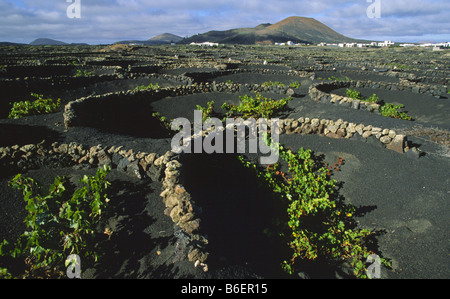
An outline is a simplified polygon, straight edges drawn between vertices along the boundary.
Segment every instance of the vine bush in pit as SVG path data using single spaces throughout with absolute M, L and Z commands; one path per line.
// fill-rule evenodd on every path
M 225 103 L 221 106 L 223 110 L 227 111 L 226 116 L 227 118 L 234 117 L 253 118 L 257 119 L 262 117 L 268 119 L 272 117 L 275 113 L 281 111 L 287 104 L 291 99 L 290 97 L 282 99 L 278 101 L 266 98 L 257 92 L 256 97 L 245 95 L 240 97 L 240 103 L 237 105 L 233 105 Z
M 50 98 L 45 99 L 43 95 L 32 93 L 30 95 L 37 99 L 33 101 L 26 101 L 14 102 L 11 110 L 9 114 L 8 118 L 12 119 L 16 119 L 21 118 L 27 116 L 34 115 L 47 114 L 56 112 L 60 105 L 61 99 L 55 101 Z
M 270 81 L 266 82 L 265 82 L 261 85 L 265 87 L 276 86 L 280 86 L 282 87 L 287 86 L 285 84 L 277 81 L 276 82 Z
M 347 97 L 357 100 L 359 100 L 371 103 L 377 103 L 379 100 L 378 96 L 375 94 L 374 94 L 368 98 L 364 98 L 361 94 L 361 93 L 356 90 L 348 89 L 347 88 L 346 93 Z
M 141 85 L 136 87 L 135 90 L 156 90 L 160 89 L 160 87 L 158 83 L 154 84 L 150 83 L 150 84 L 146 86 L 147 85 Z
M 287 172 L 281 171 L 280 163 L 268 166 L 265 170 L 261 170 L 254 164 L 247 161 L 241 155 L 240 160 L 246 167 L 252 169 L 260 180 L 281 197 L 287 204 L 288 223 L 282 236 L 286 237 L 289 245 L 293 252 L 291 258 L 283 262 L 282 266 L 285 271 L 291 274 L 295 273 L 295 263 L 297 259 L 318 260 L 316 259 L 326 260 L 332 263 L 346 261 L 351 265 L 354 275 L 359 278 L 367 278 L 366 272 L 367 268 L 366 261 L 368 256 L 374 253 L 365 246 L 368 237 L 373 233 L 368 230 L 354 228 L 352 217 L 355 212 L 355 207 L 338 200 L 333 195 L 336 191 L 336 181 L 329 178 L 330 170 L 318 165 L 312 151 L 301 148 L 297 154 L 278 145 L 280 158 L 288 164 Z M 389 266 L 389 262 L 384 259 L 380 259 L 383 264 Z M 342 164 L 343 160 L 339 158 L 338 163 Z
M 213 105 L 216 103 L 213 101 L 209 101 L 211 102 L 207 102 L 207 106 L 206 108 L 199 105 L 197 105 L 197 110 L 201 111 L 202 113 L 202 121 L 204 122 L 212 116 L 214 112 L 213 107 Z
M 395 105 L 390 103 L 386 103 L 386 104 L 380 107 L 380 111 L 383 116 L 388 117 L 401 119 L 408 120 L 413 120 L 413 118 L 406 113 L 401 111 L 400 110 L 405 107 L 403 106 L 405 105 Z
M 301 83 L 297 81 L 293 82 L 288 86 L 291 88 L 299 88 L 301 87 Z
M 401 111 L 402 108 L 404 108 L 404 105 L 396 105 L 389 103 L 384 103 L 384 104 L 380 106 L 380 111 L 381 115 L 386 117 L 395 118 L 406 120 L 413 120 L 413 118 L 406 113 Z M 380 101 L 377 95 L 375 94 L 366 99 L 357 90 L 347 89 L 346 93 L 348 97 L 353 99 L 358 100 L 364 101 L 372 103 L 376 103 Z
M 347 89 L 346 92 L 347 97 L 357 100 L 363 100 L 363 97 L 360 92 L 359 92 L 355 90 Z
M 93 73 L 91 72 L 86 71 L 88 70 L 84 70 L 78 69 L 76 72 L 75 77 L 83 77 L 87 78 L 93 76 Z
M 226 118 L 233 118 L 241 117 L 245 119 L 252 118 L 257 119 L 262 117 L 265 118 L 269 118 L 284 108 L 291 99 L 291 97 L 285 98 L 278 101 L 266 98 L 257 92 L 256 97 L 245 95 L 240 97 L 240 101 L 238 105 L 224 103 L 221 108 L 226 111 L 225 117 L 223 118 L 224 122 Z M 202 120 L 204 122 L 211 117 L 219 115 L 213 110 L 214 101 L 207 102 L 207 107 L 203 107 L 197 104 L 197 110 L 202 111 Z
M 59 268 L 63 263 L 65 258 L 72 254 L 76 254 L 88 260 L 92 259 L 97 262 L 99 255 L 94 248 L 95 227 L 99 222 L 103 211 L 109 201 L 106 193 L 110 184 L 107 179 L 110 168 L 105 166 L 103 169 L 99 168 L 94 176 L 85 176 L 80 180 L 82 187 L 76 190 L 69 199 L 65 195 L 66 190 L 64 178 L 56 177 L 53 184 L 47 190 L 43 190 L 32 178 L 25 177 L 21 174 L 17 175 L 9 182 L 9 186 L 22 191 L 28 213 L 25 222 L 27 229 L 14 244 L 4 240 L 0 245 L 0 256 L 8 256 L 25 264 L 25 273 L 19 273 L 12 274 L 5 268 L 0 267 L 0 277 L 9 278 L 16 276 L 24 278 L 49 277 L 61 277 L 62 273 Z

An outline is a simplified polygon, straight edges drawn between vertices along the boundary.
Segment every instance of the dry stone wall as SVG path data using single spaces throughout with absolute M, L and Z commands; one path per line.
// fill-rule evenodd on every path
M 381 146 L 399 153 L 404 153 L 410 150 L 407 139 L 407 136 L 400 134 L 391 129 L 377 127 L 370 125 L 352 123 L 339 119 L 335 121 L 333 120 L 315 118 L 301 117 L 297 119 L 285 119 L 280 121 L 279 130 L 278 134 L 301 134 L 305 135 L 316 134 L 335 139 L 355 139 L 366 143 L 370 138 L 375 141 Z
M 207 260 L 209 254 L 206 250 L 207 238 L 200 234 L 200 224 L 199 211 L 188 192 L 183 185 L 181 175 L 182 166 L 177 155 L 170 151 L 162 155 L 155 153 L 136 152 L 124 149 L 122 146 L 105 148 L 100 145 L 88 147 L 75 143 L 56 143 L 48 144 L 44 141 L 38 144 L 31 144 L 22 146 L 0 147 L 0 165 L 6 169 L 14 170 L 18 172 L 24 172 L 44 166 L 51 167 L 98 167 L 109 166 L 128 175 L 143 180 L 161 181 L 162 185 L 162 191 L 160 195 L 165 206 L 165 214 L 170 217 L 175 225 L 176 236 L 183 242 L 187 258 L 197 266 L 201 266 L 204 271 L 208 271 Z
M 177 96 L 207 92 L 241 92 L 245 91 L 252 92 L 268 92 L 284 94 L 290 96 L 296 94 L 293 89 L 281 86 L 269 86 L 231 83 L 212 83 L 196 84 L 171 88 L 164 88 L 159 90 L 143 91 L 132 91 L 93 96 L 79 99 L 70 103 L 65 107 L 64 120 L 67 128 L 76 126 L 89 125 L 97 121 L 101 121 L 97 114 L 91 115 L 91 105 L 100 105 L 116 98 L 121 97 L 123 101 L 129 103 L 134 99 L 140 98 L 156 100 L 171 96 Z M 407 136 L 398 134 L 393 129 L 375 127 L 370 125 L 350 123 L 341 119 L 337 120 L 320 119 L 316 118 L 301 117 L 297 119 L 287 119 L 281 121 L 279 134 L 317 134 L 333 138 L 361 139 L 365 143 L 369 137 L 375 138 L 382 146 L 400 153 L 408 152 Z M 324 92 L 325 88 L 334 88 L 370 86 L 372 82 L 355 81 L 357 82 L 335 82 L 331 84 L 319 84 L 311 86 L 309 92 L 312 99 L 321 102 L 343 105 L 356 109 L 366 110 L 372 112 L 379 113 L 380 105 L 361 101 Z
M 312 99 L 318 102 L 331 102 L 331 96 L 330 91 L 341 88 L 363 88 L 382 89 L 394 91 L 404 91 L 429 95 L 438 98 L 448 93 L 448 89 L 446 86 L 438 85 L 431 85 L 420 83 L 414 83 L 407 80 L 403 80 L 399 83 L 378 82 L 358 80 L 351 80 L 347 81 L 337 81 L 326 83 L 325 82 L 312 84 L 309 90 L 309 94 Z M 345 104 L 354 100 L 345 97 L 335 96 L 336 99 L 334 103 L 338 102 L 339 104 L 343 99 Z
M 64 121 L 66 128 L 81 126 L 90 126 L 102 121 L 101 115 L 97 112 L 102 109 L 93 109 L 93 107 L 98 107 L 102 105 L 107 105 L 115 101 L 121 102 L 127 105 L 133 105 L 133 101 L 156 101 L 168 97 L 174 97 L 199 93 L 220 92 L 240 93 L 251 92 L 266 92 L 280 94 L 288 96 L 294 96 L 295 90 L 286 86 L 265 86 L 257 84 L 219 83 L 214 82 L 212 83 L 195 83 L 191 85 L 184 85 L 173 88 L 163 88 L 156 90 L 132 90 L 85 97 L 76 100 L 68 103 L 65 107 L 64 112 Z

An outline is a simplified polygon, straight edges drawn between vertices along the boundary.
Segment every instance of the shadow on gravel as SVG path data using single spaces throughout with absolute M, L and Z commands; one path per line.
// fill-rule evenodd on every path
M 46 127 L 40 126 L 17 125 L 13 124 L 0 124 L 0 145 L 1 147 L 17 145 L 21 146 L 29 144 L 36 144 L 41 142 L 45 140 L 50 143 L 61 140 L 62 139 L 61 134 L 57 132 L 50 129 Z
M 171 278 L 172 271 L 165 265 L 161 265 L 154 267 L 148 260 L 148 255 L 158 247 L 163 248 L 167 247 L 171 237 L 162 237 L 156 238 L 147 232 L 156 221 L 147 211 L 149 202 L 148 195 L 156 192 L 148 184 L 140 182 L 134 184 L 123 180 L 116 179 L 111 181 L 111 188 L 109 192 L 111 201 L 104 219 L 107 219 L 103 231 L 107 226 L 112 232 L 111 236 L 103 235 L 103 240 L 98 243 L 103 254 L 99 264 L 94 266 L 96 278 L 119 278 L 132 279 L 149 277 L 156 278 Z M 158 207 L 151 207 L 155 209 Z
M 208 235 L 210 256 L 208 262 L 211 270 L 216 269 L 215 275 L 219 278 L 311 278 L 319 279 L 352 278 L 352 271 L 344 262 L 333 263 L 328 260 L 304 261 L 297 260 L 296 265 L 297 273 L 291 276 L 285 273 L 281 267 L 282 260 L 290 260 L 292 253 L 285 240 L 278 235 L 282 232 L 283 223 L 287 223 L 287 203 L 282 201 L 277 195 L 258 181 L 255 174 L 243 166 L 235 154 L 191 154 L 182 156 L 184 186 L 192 196 L 195 203 L 202 211 L 200 217 L 202 221 L 201 228 L 203 234 Z M 355 216 L 361 217 L 377 208 L 376 206 L 357 207 Z M 377 252 L 378 248 L 376 237 L 383 232 L 376 232 L 367 244 L 372 251 Z M 339 184 L 336 194 L 337 200 L 344 202 L 344 198 L 338 193 L 343 184 Z M 324 156 L 318 156 L 318 162 L 323 161 Z M 352 225 L 358 226 L 355 220 Z
M 89 104 L 84 108 L 83 115 L 83 126 L 87 126 L 99 129 L 108 133 L 124 135 L 145 138 L 168 138 L 172 136 L 172 132 L 164 127 L 161 123 L 160 120 L 153 116 L 154 112 L 149 103 L 148 99 L 134 99 L 128 101 L 120 97 L 110 99 L 106 102 Z
M 202 233 L 208 236 L 210 256 L 207 260 L 211 270 L 220 268 L 222 275 L 240 275 L 236 278 L 253 278 L 258 277 L 277 278 L 286 277 L 279 265 L 289 252 L 276 236 L 271 238 L 269 231 L 273 230 L 273 222 L 276 212 L 280 210 L 271 194 L 259 187 L 255 175 L 243 167 L 233 154 L 193 154 L 184 156 L 182 160 L 184 175 L 184 185 L 194 200 L 196 205 L 202 209 L 201 218 Z

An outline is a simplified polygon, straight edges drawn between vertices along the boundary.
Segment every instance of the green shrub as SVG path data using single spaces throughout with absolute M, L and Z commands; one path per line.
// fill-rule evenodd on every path
M 364 99 L 360 92 L 359 92 L 355 90 L 347 89 L 346 92 L 347 97 L 357 100 L 362 100 Z
M 144 85 L 138 86 L 134 89 L 137 90 L 156 90 L 160 89 L 160 87 L 157 83 L 155 84 L 150 83 L 150 84 L 146 86 Z
M 207 107 L 203 107 L 199 105 L 197 105 L 197 110 L 201 111 L 202 113 L 202 121 L 204 122 L 207 120 L 211 117 L 212 117 L 214 113 L 213 106 L 216 103 L 213 101 L 209 101 L 211 102 L 207 102 Z
M 96 227 L 100 220 L 103 211 L 109 201 L 106 193 L 110 184 L 106 178 L 111 168 L 106 167 L 103 169 L 99 168 L 95 176 L 85 176 L 81 179 L 82 187 L 76 190 L 70 198 L 65 197 L 66 191 L 64 178 L 56 177 L 53 184 L 47 190 L 43 190 L 34 180 L 19 174 L 9 182 L 9 186 L 22 191 L 28 213 L 25 222 L 27 229 L 14 244 L 4 240 L 0 245 L 0 256 L 9 256 L 24 262 L 29 269 L 18 275 L 24 278 L 29 278 L 43 275 L 50 277 L 61 276 L 61 266 L 69 255 L 76 254 L 88 260 L 97 261 L 99 255 L 94 247 L 93 240 Z M 0 267 L 0 277 L 12 277 L 8 270 Z
M 407 113 L 400 111 L 400 109 L 404 108 L 404 105 L 396 105 L 389 103 L 384 104 L 386 105 L 381 106 L 380 111 L 383 116 L 388 117 L 406 120 L 413 120 L 412 116 L 407 115 Z
M 374 94 L 368 98 L 364 98 L 359 91 L 350 89 L 347 89 L 346 93 L 347 97 L 357 100 L 359 100 L 369 102 L 378 102 L 379 100 L 378 96 L 375 94 Z
M 354 228 L 354 222 L 352 218 L 355 212 L 355 207 L 336 199 L 333 195 L 336 191 L 336 181 L 329 179 L 330 170 L 320 166 L 310 150 L 300 149 L 298 153 L 294 153 L 289 149 L 285 149 L 281 146 L 277 145 L 279 149 L 280 158 L 288 164 L 288 169 L 286 173 L 282 171 L 279 163 L 269 166 L 264 170 L 259 169 L 256 165 L 240 157 L 241 162 L 247 167 L 255 171 L 258 178 L 267 186 L 280 196 L 287 205 L 288 223 L 281 235 L 287 239 L 287 243 L 293 252 L 291 258 L 283 262 L 282 266 L 285 271 L 291 274 L 295 273 L 295 264 L 297 259 L 315 260 L 325 260 L 332 264 L 337 263 L 348 262 L 352 267 L 355 276 L 359 278 L 367 278 L 366 272 L 367 268 L 366 262 L 369 255 L 374 254 L 366 246 L 367 239 L 372 233 L 368 230 Z M 381 258 L 381 262 L 389 267 L 389 263 Z M 339 166 L 344 160 L 338 159 Z
M 368 98 L 363 100 L 364 101 L 370 102 L 377 103 L 379 100 L 378 96 L 375 94 L 374 94 Z
M 43 95 L 36 94 L 34 93 L 30 93 L 34 97 L 38 99 L 33 101 L 28 101 L 14 102 L 11 110 L 9 114 L 8 118 L 13 119 L 17 119 L 25 116 L 55 113 L 60 106 L 61 100 L 59 99 L 55 102 L 52 98 L 45 99 Z
M 89 77 L 93 76 L 93 73 L 91 72 L 85 71 L 87 70 L 82 70 L 78 69 L 76 72 L 75 77 Z
M 266 98 L 257 92 L 256 97 L 246 95 L 240 97 L 240 101 L 238 105 L 234 105 L 225 103 L 220 107 L 226 111 L 225 117 L 222 119 L 241 117 L 245 119 L 252 118 L 269 118 L 277 112 L 282 110 L 291 99 L 290 97 L 278 101 Z M 204 122 L 208 119 L 214 116 L 219 116 L 213 109 L 214 101 L 207 102 L 207 107 L 203 107 L 197 104 L 197 110 L 202 111 L 202 121 Z
M 246 95 L 240 97 L 240 103 L 237 105 L 233 105 L 225 103 L 221 106 L 223 110 L 227 111 L 226 116 L 227 118 L 232 117 L 255 118 L 255 119 L 263 117 L 264 118 L 270 118 L 277 112 L 281 111 L 287 104 L 291 99 L 290 97 L 282 99 L 278 101 L 266 98 L 257 92 L 256 97 Z
M 169 120 L 165 116 L 161 116 L 159 112 L 155 113 L 153 113 L 152 116 L 157 119 L 158 119 L 162 127 L 164 127 L 166 129 L 171 130 L 171 124 Z
M 286 86 L 285 84 L 277 81 L 276 82 L 268 81 L 269 82 L 265 82 L 261 85 L 265 87 L 276 86 L 282 86 L 282 87 Z
M 288 86 L 291 88 L 299 88 L 301 87 L 301 83 L 297 81 L 293 82 Z
M 380 112 L 382 116 L 407 120 L 413 120 L 412 116 L 407 115 L 407 113 L 400 111 L 405 106 L 403 105 L 394 105 L 390 103 L 386 103 L 380 106 Z M 374 94 L 368 98 L 367 99 L 362 96 L 359 92 L 355 90 L 347 89 L 347 97 L 363 101 L 376 103 L 380 101 L 380 100 L 376 94 Z

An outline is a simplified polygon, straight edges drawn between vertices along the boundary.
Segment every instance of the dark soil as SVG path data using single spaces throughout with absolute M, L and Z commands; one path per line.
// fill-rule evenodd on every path
M 351 80 L 361 80 L 365 81 L 369 80 L 377 82 L 382 82 L 397 83 L 400 81 L 398 77 L 384 75 L 383 73 L 378 73 L 371 71 L 362 72 L 360 71 L 356 72 L 348 71 L 350 72 L 328 71 L 320 71 L 315 73 L 316 75 L 316 79 L 321 80 L 335 79 L 346 80 L 347 77 Z
M 426 153 L 417 159 L 387 150 L 370 139 L 365 143 L 358 140 L 338 140 L 318 136 L 282 135 L 279 142 L 297 151 L 300 147 L 311 149 L 332 165 L 339 156 L 345 160 L 344 167 L 333 175 L 341 184 L 339 196 L 360 208 L 356 219 L 362 228 L 368 228 L 379 232 L 374 245 L 379 253 L 393 262 L 393 269 L 382 269 L 382 278 L 449 278 L 448 243 L 450 179 L 448 175 L 450 164 L 446 143 L 448 138 L 450 103 L 446 97 L 440 99 L 415 93 L 365 89 L 360 91 L 367 97 L 374 93 L 387 102 L 404 104 L 409 113 L 415 118 L 414 122 L 388 118 L 368 112 L 314 102 L 309 98 L 308 89 L 312 81 L 306 78 L 292 78 L 285 75 L 264 75 L 245 73 L 213 79 L 217 82 L 231 80 L 240 83 L 262 83 L 268 81 L 278 81 L 288 84 L 294 81 L 303 82 L 285 113 L 277 116 L 293 118 L 302 117 L 336 119 L 410 132 L 417 130 L 409 140 Z M 210 255 L 209 272 L 205 273 L 188 261 L 177 236 L 177 229 L 164 213 L 164 207 L 160 196 L 161 186 L 160 182 L 140 181 L 117 171 L 111 173 L 111 202 L 102 224 L 114 228 L 110 239 L 105 234 L 99 245 L 104 255 L 100 262 L 83 268 L 84 278 L 291 278 L 281 271 L 280 262 L 290 254 L 289 249 L 275 237 L 268 233 L 273 226 L 272 219 L 283 215 L 283 206 L 243 168 L 236 161 L 234 155 L 202 155 L 182 156 L 185 184 L 193 199 L 202 209 L 202 227 L 208 234 Z M 193 121 L 193 111 L 197 105 L 205 106 L 208 101 L 215 101 L 215 110 L 219 112 L 223 102 L 237 103 L 242 93 L 223 93 L 213 92 L 164 99 L 149 103 L 148 110 L 124 109 L 124 114 L 117 107 L 108 126 L 102 128 L 84 127 L 65 129 L 63 123 L 63 111 L 54 114 L 29 117 L 17 120 L 0 119 L 0 146 L 23 145 L 42 141 L 77 142 L 87 146 L 120 146 L 137 151 L 163 154 L 170 149 L 170 137 L 151 134 L 138 134 L 153 126 L 146 117 L 150 112 L 159 112 L 170 119 L 184 116 Z M 13 169 L 0 169 L 0 238 L 13 239 L 24 231 L 24 201 L 20 193 L 8 187 L 7 182 L 16 174 Z M 81 89 L 49 90 L 52 96 L 73 99 L 89 95 L 127 89 L 150 83 L 144 80 L 121 80 L 90 85 Z M 91 173 L 96 170 L 48 166 L 25 173 L 45 185 L 50 184 L 56 175 L 67 175 L 73 183 L 83 174 Z M 312 263 L 305 263 L 300 266 L 301 277 L 320 278 L 347 278 L 345 269 Z M 369 72 L 363 77 L 356 77 L 343 72 L 352 79 L 395 82 L 396 78 L 384 77 L 381 73 Z M 191 67 L 177 67 L 161 71 L 175 76 L 194 71 Z M 263 94 L 269 98 L 280 99 L 285 96 L 274 94 Z M 205 67 L 197 72 L 215 72 L 213 68 Z M 437 140 L 435 131 L 428 131 L 437 127 L 442 131 Z M 158 82 L 163 86 L 172 86 L 173 82 Z M 167 57 L 174 55 L 169 48 L 157 51 L 168 51 Z M 275 65 L 277 70 L 290 69 L 285 66 Z M 141 117 L 133 120 L 133 110 Z M 120 124 L 113 129 L 114 118 Z M 265 66 L 243 66 L 248 69 Z M 120 62 L 120 54 L 113 55 Z M 345 90 L 335 90 L 339 95 Z M 253 160 L 258 155 L 248 155 Z M 9 100 L 1 97 L 2 103 Z M 316 73 L 320 77 L 328 74 Z
M 415 124 L 427 125 L 431 127 L 438 127 L 446 130 L 450 130 L 449 118 L 450 112 L 450 101 L 446 98 L 442 98 L 438 99 L 432 96 L 404 91 L 393 91 L 381 89 L 361 88 L 357 89 L 365 99 L 375 94 L 379 97 L 381 103 L 391 103 L 395 105 L 404 105 L 404 110 L 415 120 Z M 346 96 L 346 89 L 338 89 L 331 92 L 342 96 Z

